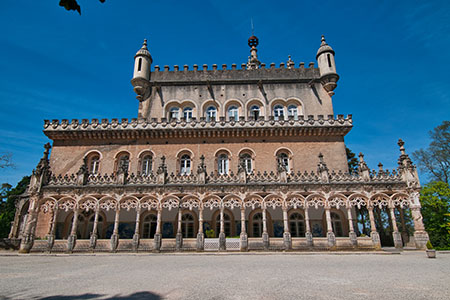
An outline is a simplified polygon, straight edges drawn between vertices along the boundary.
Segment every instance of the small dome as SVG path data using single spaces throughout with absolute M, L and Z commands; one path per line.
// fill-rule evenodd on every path
M 137 52 L 135 56 L 135 57 L 139 55 L 142 56 L 146 56 L 151 58 L 150 52 L 148 51 L 147 44 L 147 39 L 144 39 L 143 45 L 142 46 Z
M 249 47 L 258 46 L 259 42 L 258 38 L 257 37 L 253 35 L 254 36 L 252 36 L 248 39 L 248 43 Z
M 334 55 L 335 53 L 333 49 L 326 43 L 324 35 L 322 35 L 321 44 L 319 49 L 318 50 L 316 55 L 316 59 L 317 59 L 319 55 L 325 52 L 329 52 L 333 54 Z

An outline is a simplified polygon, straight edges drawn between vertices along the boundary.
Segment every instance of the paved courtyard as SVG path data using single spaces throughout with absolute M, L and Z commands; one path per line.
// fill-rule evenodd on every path
M 53 256 L 45 255 L 27 255 L 15 256 L 0 254 L 0 299 L 261 299 L 450 299 L 450 254 L 439 254 L 437 259 L 427 259 L 425 252 L 420 252 L 404 252 L 400 255 L 353 254 L 349 255 L 323 254 L 228 254 L 210 255 L 188 254 L 145 254 L 62 255 Z

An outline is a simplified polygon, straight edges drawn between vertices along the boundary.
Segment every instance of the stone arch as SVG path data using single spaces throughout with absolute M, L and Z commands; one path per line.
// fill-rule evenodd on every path
M 295 193 L 294 193 L 287 195 L 285 203 L 287 208 L 291 208 L 296 209 L 300 207 L 305 208 L 305 199 L 301 194 Z
M 221 112 L 222 108 L 221 104 L 217 102 L 213 99 L 209 99 L 205 101 L 204 101 L 201 107 L 201 115 L 202 117 L 206 117 L 206 111 L 208 108 L 208 107 L 212 106 L 216 107 L 217 111 L 217 120 L 220 115 L 222 115 Z
M 99 208 L 107 211 L 119 209 L 118 202 L 114 197 L 110 196 L 103 196 L 103 197 L 99 199 Z
M 367 207 L 368 203 L 368 197 L 360 193 L 353 193 L 348 197 L 350 205 L 358 207 L 359 210 L 362 207 Z
M 285 206 L 285 202 L 283 198 L 279 195 L 274 194 L 270 194 L 266 196 L 265 195 L 263 202 L 265 208 L 272 208 L 274 211 L 277 207 L 281 208 Z
M 336 237 L 341 237 L 348 236 L 348 220 L 345 214 L 342 210 L 334 208 L 330 208 L 330 215 L 332 219 L 332 221 L 333 231 Z M 338 233 L 335 227 L 334 229 L 333 214 L 337 214 L 339 217 L 342 227 L 342 234 L 338 234 L 339 232 Z M 324 229 L 324 233 L 326 234 L 327 230 L 327 223 L 325 210 L 322 214 L 322 225 Z
M 401 193 L 396 193 L 391 196 L 391 206 L 395 208 L 396 207 L 405 208 L 410 206 L 411 204 L 409 200 L 409 196 L 405 193 L 403 193 L 399 192 Z
M 224 208 L 224 219 L 226 214 L 227 215 L 228 215 L 230 219 L 230 236 L 235 236 L 236 234 L 236 227 L 235 220 L 233 212 L 229 209 L 228 208 Z M 218 226 L 220 227 L 220 220 L 218 223 L 218 216 L 220 213 L 220 209 L 215 211 L 212 215 L 211 220 L 211 228 L 215 231 L 216 235 L 216 237 L 219 237 L 220 230 L 217 230 Z
M 205 197 L 204 198 L 202 202 L 205 209 L 209 209 L 211 210 L 215 208 L 219 208 L 223 205 L 222 200 L 219 196 L 215 195 L 209 195 Z
M 115 154 L 114 157 L 114 171 L 118 172 L 119 163 L 121 159 L 126 157 L 127 155 L 128 157 L 128 172 L 130 169 L 132 158 L 132 156 L 130 152 L 126 150 L 121 150 Z
M 78 204 L 76 200 L 74 198 L 67 196 L 64 197 L 58 200 L 58 208 L 67 212 L 67 211 L 76 209 L 77 207 L 78 209 Z
M 340 193 L 334 193 L 328 197 L 327 203 L 329 207 L 333 207 L 339 210 L 342 207 L 346 207 L 348 202 L 348 200 L 346 196 Z
M 254 217 L 259 213 L 263 214 L 262 213 L 262 209 L 260 208 L 256 208 L 258 209 L 253 209 L 250 213 L 248 219 L 249 227 L 248 225 L 248 230 L 249 236 L 254 237 L 260 237 L 259 235 L 255 235 L 254 228 Z M 266 217 L 267 231 L 270 237 L 273 237 L 274 235 L 272 218 L 270 213 L 269 210 L 266 210 Z
M 263 101 L 257 98 L 252 98 L 247 101 L 245 106 L 245 110 L 244 114 L 245 114 L 247 120 L 249 120 L 250 115 L 250 110 L 252 106 L 257 105 L 260 107 L 260 116 L 264 117 L 265 118 L 267 114 L 267 109 Z
M 168 209 L 169 211 L 173 209 L 179 208 L 180 204 L 180 200 L 177 196 L 172 194 L 172 195 L 165 196 L 165 197 L 161 199 L 161 207 L 164 208 Z
M 372 207 L 379 207 L 381 210 L 383 207 L 387 207 L 391 199 L 387 194 L 383 193 L 376 193 L 370 197 L 370 203 Z
M 94 211 L 98 208 L 98 199 L 92 196 L 84 196 L 86 197 L 82 197 L 79 201 L 79 209 L 87 212 L 91 210 Z
M 228 110 L 231 106 L 235 105 L 238 109 L 238 116 L 244 116 L 244 105 L 242 101 L 238 99 L 234 98 L 232 99 L 226 100 L 223 106 L 224 108 L 222 111 L 221 116 L 226 118 L 226 120 L 229 120 L 228 115 Z M 237 120 L 236 120 L 234 121 L 239 121 Z
M 198 217 L 195 211 L 191 210 L 183 209 L 177 213 L 175 217 L 175 232 L 178 232 L 178 214 L 181 213 L 183 219 L 184 214 L 185 215 L 189 215 L 193 217 L 193 234 L 191 238 L 194 238 L 196 235 L 198 231 Z M 183 225 L 183 220 L 182 223 Z
M 324 196 L 320 194 L 316 193 L 315 193 L 306 197 L 305 201 L 305 205 L 307 202 L 308 207 L 313 207 L 318 210 L 319 206 L 320 206 L 324 207 L 326 203 L 326 200 Z
M 124 197 L 119 201 L 120 209 L 125 209 L 126 211 L 130 211 L 130 209 L 136 209 L 139 207 L 140 203 L 139 199 L 137 197 L 130 195 Z
M 298 98 L 294 97 L 289 97 L 286 101 L 286 108 L 287 108 L 291 105 L 296 105 L 298 109 L 298 115 L 305 115 L 305 111 L 303 101 Z
M 158 199 L 154 196 L 150 195 L 146 195 L 140 199 L 140 206 L 142 209 L 153 210 L 158 210 L 160 207 L 160 203 Z
M 232 210 L 236 207 L 241 208 L 243 208 L 243 203 L 242 199 L 238 196 L 234 194 L 229 194 L 223 198 L 223 205 L 228 208 Z
M 181 203 L 180 206 L 185 209 L 189 209 L 191 212 L 194 208 L 201 209 L 201 205 L 202 203 L 198 197 L 191 195 L 186 195 L 181 199 Z
M 256 194 L 249 194 L 251 195 L 247 195 L 243 200 L 245 207 L 250 207 L 254 210 L 257 207 L 262 207 L 264 200 L 260 195 Z

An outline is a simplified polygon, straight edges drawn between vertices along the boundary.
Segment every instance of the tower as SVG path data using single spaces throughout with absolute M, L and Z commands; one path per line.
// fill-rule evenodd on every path
M 148 40 L 144 39 L 143 45 L 138 51 L 135 56 L 134 73 L 131 82 L 134 87 L 134 90 L 137 95 L 136 98 L 140 101 L 146 100 L 149 90 L 149 83 L 151 70 L 152 58 L 150 53 L 147 47 L 147 41 Z
M 323 35 L 322 34 L 321 44 L 317 52 L 316 57 L 317 62 L 318 60 L 318 65 L 320 72 L 320 80 L 323 87 L 327 91 L 330 96 L 333 96 L 334 94 L 333 90 L 336 88 L 339 77 L 336 71 L 335 59 L 334 58 L 335 53 L 333 49 L 327 44 Z

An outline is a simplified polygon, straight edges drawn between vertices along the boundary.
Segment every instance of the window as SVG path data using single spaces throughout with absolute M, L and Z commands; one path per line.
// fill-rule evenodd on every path
M 142 58 L 139 58 L 138 63 L 138 71 L 141 71 L 142 62 Z
M 88 229 L 85 235 L 87 237 L 85 238 L 90 238 L 90 235 L 93 231 L 94 224 L 95 218 L 95 214 L 91 216 L 88 223 Z M 103 218 L 100 214 L 98 217 L 97 232 L 98 239 L 99 238 L 103 238 L 102 234 L 103 230 Z
M 124 154 L 120 156 L 118 162 L 118 169 L 127 170 L 128 170 L 129 166 L 129 156 L 126 154 Z
M 239 118 L 239 116 L 238 107 L 234 106 L 230 106 L 232 107 L 229 107 L 228 112 L 228 116 L 229 120 L 233 120 L 233 118 L 236 122 Z
M 290 105 L 288 108 L 288 116 L 290 117 L 292 116 L 296 121 L 298 118 L 298 107 L 295 105 Z
M 230 216 L 226 213 L 225 212 L 223 216 L 224 220 L 224 232 L 226 237 L 231 237 L 231 220 Z M 216 237 L 219 237 L 220 231 L 220 213 L 219 213 L 216 218 Z
M 182 228 L 181 229 L 183 238 L 193 238 L 194 236 L 194 217 L 190 214 L 185 214 L 183 215 L 182 216 L 182 220 L 181 224 Z
M 284 107 L 281 105 L 276 105 L 274 108 L 274 116 L 275 120 L 280 120 L 284 119 Z
M 89 168 L 89 172 L 93 174 L 97 174 L 99 170 L 99 165 L 100 159 L 99 155 L 93 155 L 90 160 Z
M 182 156 L 180 160 L 180 174 L 183 175 L 189 175 L 191 171 L 191 159 L 189 155 L 186 154 Z
M 253 117 L 256 121 L 259 118 L 260 114 L 260 107 L 257 105 L 253 105 L 252 107 L 251 105 L 250 112 L 250 117 Z
M 252 171 L 252 159 L 250 155 L 251 154 L 245 154 L 241 155 L 241 162 L 243 165 L 247 174 L 251 173 Z
M 209 106 L 206 112 L 206 121 L 210 122 L 212 121 L 216 121 L 217 115 L 217 111 L 216 107 L 212 106 Z
M 179 119 L 179 108 L 175 107 L 174 107 L 170 109 L 169 119 L 172 120 L 174 119 L 177 120 Z
M 294 213 L 290 215 L 289 220 L 289 226 L 290 232 L 292 237 L 304 237 L 305 235 L 305 225 L 303 216 L 299 213 Z
M 224 154 L 220 154 L 218 158 L 218 173 L 221 175 L 228 174 L 229 170 L 229 162 L 228 155 Z
M 332 67 L 330 54 L 327 54 L 328 67 L 331 68 Z
M 252 221 L 253 231 L 253 237 L 261 237 L 263 232 L 263 221 L 262 214 L 260 213 L 256 213 L 253 217 Z
M 278 165 L 284 168 L 285 168 L 286 172 L 288 172 L 290 171 L 289 160 L 289 156 L 285 153 L 280 153 L 278 156 Z
M 193 116 L 193 109 L 191 107 L 187 107 L 185 108 L 184 108 L 183 112 L 183 116 L 186 122 L 190 122 Z
M 338 213 L 331 212 L 331 219 L 333 231 L 336 237 L 342 237 L 343 235 L 343 230 L 342 221 Z
M 157 222 L 157 218 L 155 215 L 151 214 L 147 216 L 146 216 L 143 222 L 143 226 L 142 237 L 145 238 L 154 238 L 154 237 L 156 230 Z
M 145 155 L 142 159 L 141 172 L 143 175 L 147 175 L 151 173 L 152 169 L 152 156 L 150 155 Z

